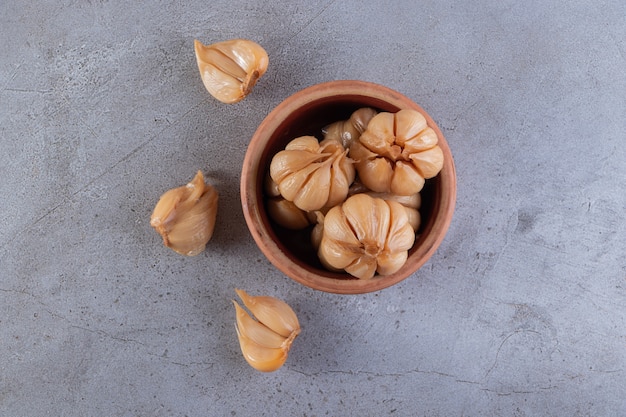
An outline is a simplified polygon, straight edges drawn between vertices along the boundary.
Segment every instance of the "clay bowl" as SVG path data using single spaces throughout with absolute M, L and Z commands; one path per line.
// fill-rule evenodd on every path
M 404 280 L 424 265 L 437 249 L 444 238 L 452 219 L 456 196 L 456 179 L 454 163 L 449 147 L 442 133 L 430 116 L 418 105 L 403 95 L 384 86 L 362 81 L 333 81 L 312 86 L 298 92 L 283 101 L 262 121 L 252 138 L 244 158 L 241 180 L 241 195 L 243 212 L 250 232 L 261 251 L 275 267 L 294 280 L 313 289 L 327 292 L 345 294 L 357 294 L 381 290 Z M 298 231 L 287 230 L 274 223 L 268 216 L 264 202 L 263 182 L 273 156 L 285 147 L 290 140 L 303 135 L 312 135 L 320 138 L 322 128 L 335 121 L 347 119 L 351 113 L 361 107 L 371 107 L 381 111 L 395 112 L 404 108 L 416 109 L 422 113 L 439 137 L 439 144 L 444 154 L 444 165 L 441 171 L 435 178 L 427 180 L 422 192 L 421 225 L 407 261 L 402 268 L 392 275 L 382 276 L 377 275 L 369 280 L 359 280 L 347 274 L 328 271 L 320 263 L 310 241 L 310 230 Z

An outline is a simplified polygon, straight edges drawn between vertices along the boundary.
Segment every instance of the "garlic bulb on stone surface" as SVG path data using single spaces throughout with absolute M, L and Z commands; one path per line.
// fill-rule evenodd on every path
M 353 141 L 357 140 L 366 128 L 369 122 L 377 113 L 375 109 L 364 107 L 366 108 L 361 108 L 352 113 L 348 120 L 338 121 L 326 126 L 322 131 L 325 139 L 332 139 L 340 141 L 345 148 L 349 149 Z
M 217 214 L 218 194 L 215 188 L 205 183 L 203 173 L 199 170 L 192 181 L 186 185 L 169 190 L 162 195 L 156 205 L 151 216 L 150 225 L 162 236 L 164 245 L 183 255 L 194 256 L 202 252 L 213 234 Z
M 443 167 L 443 152 L 437 144 L 438 140 L 436 132 L 428 126 L 425 118 L 420 112 L 410 109 L 404 109 L 394 113 L 382 112 L 373 117 L 370 121 L 365 131 L 360 135 L 359 140 L 353 142 L 350 149 L 350 156 L 355 162 L 355 167 L 360 179 L 366 187 L 377 192 L 389 192 L 400 195 L 410 195 L 419 192 L 423 187 L 426 179 L 436 176 Z
M 249 94 L 257 81 L 267 71 L 269 60 L 267 53 L 259 44 L 250 40 L 242 39 L 233 39 L 206 46 L 196 39 L 194 43 L 195 55 L 202 80 L 205 87 L 213 97 L 222 102 L 230 104 L 238 102 Z
M 263 372 L 270 372 L 279 369 L 287 359 L 289 351 L 294 340 L 301 331 L 298 319 L 292 308 L 282 300 L 268 296 L 252 296 L 240 289 L 235 289 L 244 305 L 252 314 L 254 318 L 235 301 L 233 301 L 236 311 L 236 331 L 243 356 L 252 367 Z
M 333 140 L 319 142 L 314 136 L 303 136 L 293 140 L 281 151 L 274 155 L 270 164 L 270 176 L 277 185 L 282 197 L 292 202 L 301 210 L 310 211 L 332 206 L 340 203 L 346 198 L 349 188 L 355 177 L 355 172 L 352 160 L 347 157 L 347 151 L 340 142 Z
M 343 270 L 360 279 L 370 279 L 377 273 L 381 275 L 389 275 L 400 269 L 408 259 L 408 251 L 413 245 L 415 238 L 414 230 L 410 224 L 404 207 L 399 203 L 372 197 L 362 193 L 351 196 L 342 204 L 334 207 L 324 216 L 322 235 L 318 250 L 319 259 L 326 268 Z

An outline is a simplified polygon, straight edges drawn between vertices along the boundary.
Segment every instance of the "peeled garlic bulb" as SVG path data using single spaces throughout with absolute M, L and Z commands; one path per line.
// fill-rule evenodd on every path
M 377 113 L 377 111 L 371 108 L 360 108 L 351 114 L 350 118 L 347 120 L 335 122 L 327 126 L 323 129 L 324 139 L 332 139 L 340 141 L 345 148 L 349 148 L 352 142 L 358 139 L 366 128 L 369 122 Z
M 214 187 L 205 184 L 203 173 L 199 170 L 192 181 L 186 185 L 169 190 L 161 196 L 152 213 L 150 223 L 153 228 L 162 236 L 164 245 L 183 255 L 193 256 L 198 254 L 204 250 L 213 233 L 217 214 L 218 194 Z
M 194 43 L 195 53 L 200 74 L 204 85 L 211 95 L 220 101 L 229 104 L 238 102 L 248 95 L 259 78 L 267 71 L 269 60 L 267 53 L 260 45 L 250 40 L 240 39 L 234 39 L 206 46 L 196 39 Z
M 236 311 L 236 329 L 241 350 L 246 361 L 254 368 L 263 372 L 270 372 L 279 369 L 287 359 L 289 351 L 294 340 L 300 332 L 300 326 L 294 311 L 283 301 L 273 297 L 265 296 L 251 296 L 241 289 L 235 289 L 247 309 L 257 318 L 254 318 L 233 300 Z
M 360 279 L 370 279 L 377 273 L 381 275 L 389 275 L 400 269 L 408 257 L 408 251 L 414 243 L 415 235 L 404 207 L 395 201 L 388 201 L 361 193 L 351 196 L 342 204 L 330 209 L 323 219 L 323 229 L 318 251 L 319 260 L 328 268 L 343 270 Z
M 400 195 L 410 195 L 419 192 L 423 187 L 426 179 L 436 176 L 443 166 L 443 152 L 437 144 L 438 138 L 435 131 L 427 125 L 426 119 L 420 112 L 410 109 L 404 109 L 394 113 L 382 112 L 373 117 L 357 141 L 353 142 L 350 149 L 350 156 L 355 162 L 355 167 L 363 184 L 373 191 L 380 192 L 389 192 Z
M 347 151 L 340 142 L 333 140 L 319 142 L 314 136 L 304 136 L 292 140 L 283 151 L 278 152 L 272 159 L 270 166 L 270 176 L 277 185 L 283 198 L 294 203 L 300 209 L 306 211 L 318 210 L 326 206 L 333 206 L 341 202 L 346 198 L 349 188 L 355 177 L 355 172 L 352 160 L 346 157 Z

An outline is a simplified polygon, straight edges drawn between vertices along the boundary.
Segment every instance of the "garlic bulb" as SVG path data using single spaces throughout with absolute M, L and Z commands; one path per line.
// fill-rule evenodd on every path
M 325 127 L 322 131 L 325 139 L 334 139 L 340 141 L 345 148 L 348 149 L 353 141 L 357 140 L 366 128 L 369 122 L 377 113 L 377 111 L 371 108 L 360 108 L 351 114 L 350 118 L 347 120 L 335 122 Z
M 259 45 L 251 40 L 239 39 L 233 39 L 206 46 L 197 40 L 193 41 L 197 63 L 204 86 L 214 98 L 222 102 L 230 104 L 238 102 L 248 95 L 257 81 L 267 70 L 269 59 L 266 51 Z
M 410 224 L 404 206 L 394 201 L 388 201 L 361 193 L 351 196 L 342 204 L 331 208 L 323 219 L 323 229 L 318 251 L 319 260 L 328 268 L 343 270 L 360 279 L 370 279 L 377 273 L 381 275 L 389 275 L 399 270 L 408 258 L 408 251 L 413 245 L 415 238 L 414 230 Z
M 270 164 L 270 176 L 277 185 L 282 197 L 292 202 L 300 209 L 306 211 L 317 210 L 326 206 L 333 206 L 341 202 L 346 198 L 350 184 L 354 181 L 355 173 L 352 160 L 346 157 L 347 151 L 339 142 L 332 140 L 319 142 L 314 136 L 303 136 L 293 140 L 281 151 L 274 155 Z
M 420 112 L 410 109 L 404 109 L 394 113 L 382 112 L 373 117 L 370 121 L 365 131 L 360 135 L 359 140 L 352 143 L 350 150 L 350 156 L 355 162 L 355 167 L 362 183 L 374 192 L 389 192 L 400 195 L 410 195 L 419 192 L 423 187 L 426 179 L 436 176 L 443 166 L 443 152 L 437 144 L 438 140 L 436 132 L 428 126 L 425 118 Z
M 300 332 L 300 325 L 293 309 L 283 301 L 273 297 L 265 296 L 251 296 L 243 290 L 235 289 L 245 306 L 256 318 L 254 318 L 240 306 L 237 302 L 233 300 L 236 311 L 236 331 L 243 356 L 252 367 L 260 371 L 269 372 L 279 369 L 287 359 L 288 353 L 294 340 Z
M 164 245 L 183 255 L 192 256 L 196 255 L 203 251 L 206 245 L 211 238 L 213 233 L 217 214 L 218 194 L 214 187 L 205 184 L 202 172 L 198 171 L 192 181 L 186 185 L 169 190 L 162 195 L 156 205 L 151 216 L 150 225 L 162 236 Z

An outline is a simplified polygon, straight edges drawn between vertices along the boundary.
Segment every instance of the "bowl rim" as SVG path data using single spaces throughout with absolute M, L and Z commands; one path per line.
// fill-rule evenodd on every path
M 451 223 L 456 203 L 456 175 L 454 163 L 448 143 L 437 125 L 428 113 L 420 106 L 404 95 L 388 87 L 367 81 L 353 80 L 336 80 L 313 85 L 305 88 L 286 98 L 271 111 L 260 124 L 251 139 L 244 157 L 240 183 L 240 191 L 243 214 L 249 230 L 259 249 L 274 266 L 290 278 L 313 289 L 331 293 L 344 294 L 360 294 L 381 290 L 396 284 L 416 272 L 430 259 L 442 242 Z M 417 248 L 413 248 L 409 258 L 402 268 L 393 274 L 382 277 L 377 276 L 369 280 L 349 279 L 339 279 L 321 276 L 293 261 L 272 238 L 272 234 L 265 227 L 257 200 L 258 192 L 258 180 L 250 181 L 259 171 L 263 152 L 273 133 L 293 111 L 320 100 L 324 100 L 330 97 L 360 97 L 381 101 L 398 108 L 412 108 L 422 113 L 426 119 L 429 126 L 435 130 L 439 140 L 438 144 L 444 153 L 444 165 L 438 176 L 444 192 L 437 201 L 436 216 Z

